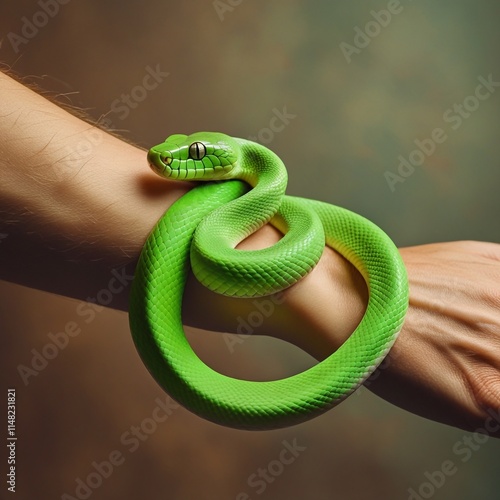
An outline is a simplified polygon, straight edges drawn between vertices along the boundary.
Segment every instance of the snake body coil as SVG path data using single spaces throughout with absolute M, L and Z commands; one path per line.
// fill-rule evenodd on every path
M 372 373 L 388 352 L 401 328 L 408 305 L 408 286 L 405 268 L 397 249 L 385 233 L 366 219 L 345 209 L 324 203 L 285 195 L 287 178 L 285 167 L 276 155 L 261 145 L 217 133 L 202 132 L 190 135 L 174 135 L 148 152 L 150 167 L 160 175 L 175 179 L 225 181 L 199 185 L 174 203 L 153 229 L 142 251 L 132 289 L 130 305 L 130 325 L 136 347 L 152 375 L 171 396 L 196 414 L 220 424 L 243 429 L 268 429 L 293 425 L 323 413 L 347 397 Z M 333 354 L 308 370 L 281 380 L 259 382 L 236 379 L 217 373 L 198 358 L 185 337 L 181 314 L 183 293 L 190 266 L 198 279 L 206 286 L 221 294 L 243 297 L 261 296 L 287 288 L 306 275 L 315 266 L 324 248 L 325 242 L 353 264 L 364 277 L 369 291 L 369 300 L 363 319 L 347 341 Z M 277 244 L 263 250 L 251 251 L 235 250 L 236 244 L 270 221 L 285 235 Z

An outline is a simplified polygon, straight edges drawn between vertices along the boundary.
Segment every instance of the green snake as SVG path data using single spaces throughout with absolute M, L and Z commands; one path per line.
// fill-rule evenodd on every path
M 169 179 L 213 182 L 203 182 L 176 201 L 158 222 L 145 243 L 137 266 L 130 299 L 130 325 L 135 345 L 149 371 L 164 390 L 185 407 L 202 417 L 222 425 L 244 429 L 273 429 L 297 424 L 319 415 L 341 402 L 370 376 L 387 354 L 401 329 L 408 306 L 408 285 L 406 271 L 398 250 L 388 236 L 373 223 L 348 210 L 322 202 L 285 195 L 287 172 L 280 158 L 267 148 L 257 143 L 212 132 L 200 132 L 187 136 L 176 133 L 148 151 L 148 164 L 158 175 Z M 313 269 L 324 250 L 325 243 L 352 263 L 365 279 L 369 293 L 365 314 L 354 332 L 333 354 L 307 370 L 284 379 L 259 382 L 232 378 L 214 371 L 197 356 L 185 336 L 182 321 L 182 300 L 187 277 L 191 268 L 199 281 L 215 292 L 237 297 L 257 297 L 277 292 L 291 286 Z M 272 247 L 253 251 L 234 248 L 243 240 L 269 221 L 285 235 Z

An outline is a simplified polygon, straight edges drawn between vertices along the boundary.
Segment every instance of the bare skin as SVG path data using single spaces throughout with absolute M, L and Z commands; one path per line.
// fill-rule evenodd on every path
M 131 276 L 144 241 L 155 223 L 174 201 L 193 186 L 161 179 L 147 169 L 144 151 L 85 122 L 0 72 L 0 232 L 9 235 L 2 241 L 1 279 L 84 300 L 108 286 L 113 271 L 126 265 L 126 276 Z M 366 385 L 384 399 L 421 416 L 469 430 L 484 428 L 492 435 L 500 436 L 500 424 L 493 426 L 491 414 L 500 411 L 500 245 L 480 242 L 452 242 L 404 248 L 400 250 L 408 270 L 410 282 L 410 309 L 403 329 L 384 365 Z M 265 333 L 295 344 L 320 359 L 331 353 L 348 337 L 362 317 L 367 298 L 366 286 L 358 273 L 339 255 L 327 247 L 317 268 L 303 280 L 285 292 L 276 311 L 265 324 Z M 184 316 L 186 324 L 216 331 L 236 331 L 236 317 L 248 315 L 254 308 L 251 300 L 223 298 L 202 288 L 194 279 L 190 279 L 185 294 Z M 263 248 L 281 237 L 272 227 L 266 226 L 242 243 L 245 248 Z M 127 294 L 118 294 L 109 307 L 127 311 Z

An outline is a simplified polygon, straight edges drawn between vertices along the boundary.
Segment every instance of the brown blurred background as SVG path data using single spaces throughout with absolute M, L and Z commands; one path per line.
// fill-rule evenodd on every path
M 126 137 L 146 147 L 173 133 L 215 129 L 240 137 L 258 136 L 282 157 L 290 171 L 289 192 L 345 206 L 371 218 L 393 236 L 399 246 L 457 239 L 499 240 L 499 89 L 459 120 L 457 112 L 445 113 L 474 93 L 480 75 L 500 82 L 499 43 L 500 6 L 497 1 L 400 2 L 256 1 L 161 2 L 157 0 L 133 1 L 16 1 L 0 6 L 0 59 L 24 77 L 30 75 L 44 89 L 71 94 L 71 102 L 88 110 L 96 120 L 105 114 Z M 125 314 L 105 309 L 86 324 L 76 301 L 0 282 L 0 310 L 2 385 L 17 388 L 17 499 L 91 498 L 96 499 L 335 499 L 408 499 L 411 487 L 425 499 L 497 499 L 500 482 L 496 465 L 500 448 L 498 441 L 489 440 L 467 455 L 463 441 L 468 434 L 407 414 L 363 390 L 335 410 L 311 422 L 285 430 L 253 433 L 230 430 L 205 422 L 182 409 L 170 409 L 167 420 L 156 425 L 151 416 L 166 417 L 158 404 L 167 400 L 139 360 L 132 343 Z M 273 340 L 251 339 L 236 345 L 231 355 L 222 336 L 191 332 L 200 353 L 221 366 L 256 373 L 262 364 L 265 375 L 277 375 L 299 369 L 311 361 L 304 355 Z M 83 330 L 25 386 L 18 372 L 19 365 L 29 366 L 33 356 L 72 320 Z M 406 158 L 437 126 L 445 130 L 448 138 L 413 173 L 391 189 L 384 173 L 398 173 L 399 154 Z M 136 89 L 150 67 L 170 74 L 145 94 Z M 285 442 L 301 447 L 292 463 L 278 463 Z M 436 471 L 446 459 L 456 464 L 456 472 L 441 483 Z M 94 464 L 110 460 L 110 455 L 121 460 L 111 473 L 96 474 Z M 272 117 L 288 112 L 281 131 L 268 132 Z M 132 91 L 137 99 L 125 109 L 121 95 Z M 92 490 L 78 489 L 78 480 L 90 481 Z M 142 439 L 132 437 L 133 425 L 143 429 Z M 0 460 L 3 473 L 7 457 L 3 451 Z

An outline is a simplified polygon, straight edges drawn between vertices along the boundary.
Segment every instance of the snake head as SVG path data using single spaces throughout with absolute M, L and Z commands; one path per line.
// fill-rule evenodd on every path
M 155 172 L 163 177 L 181 180 L 218 180 L 238 177 L 239 165 L 238 156 L 239 146 L 236 140 L 224 134 L 209 132 L 200 132 L 190 135 L 177 134 L 169 136 L 164 142 L 151 148 L 148 153 L 148 163 Z

